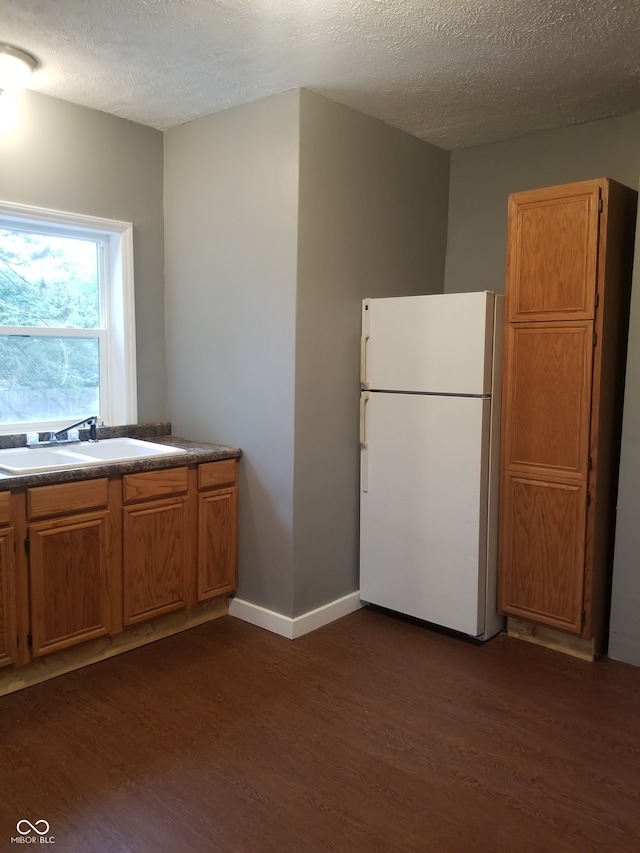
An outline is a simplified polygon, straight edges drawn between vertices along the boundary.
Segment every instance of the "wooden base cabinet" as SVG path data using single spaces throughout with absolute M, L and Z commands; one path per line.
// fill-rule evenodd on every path
M 9 492 L 0 493 L 0 668 L 17 662 L 17 610 L 15 580 L 16 567 L 14 543 L 14 529 L 11 523 L 11 496 Z
M 607 179 L 600 179 L 516 194 L 510 197 L 504 342 L 499 565 L 499 597 L 502 613 L 577 636 L 592 643 L 596 654 L 604 650 L 608 614 L 623 391 L 637 193 Z
M 235 591 L 237 562 L 237 459 L 229 459 L 200 464 L 197 469 L 177 468 L 125 476 L 123 492 L 123 602 L 125 627 Z
M 91 662 L 108 655 L 112 637 L 125 634 L 144 637 L 179 624 L 188 626 L 221 614 L 213 600 L 236 591 L 237 555 L 237 458 L 231 458 L 193 465 L 153 470 L 0 492 L 0 669 L 42 663 L 39 659 L 47 655 L 54 675 L 59 662 L 63 670 L 72 654 L 66 650 L 85 643 Z M 135 639 L 118 644 L 123 649 L 136 646 Z M 74 650 L 74 659 L 80 659 L 82 649 Z
M 34 657 L 62 650 L 71 646 L 109 634 L 112 630 L 111 589 L 109 561 L 111 540 L 108 478 L 32 488 L 27 491 L 27 542 L 29 561 L 31 618 L 31 648 Z
M 187 608 L 191 600 L 190 589 L 191 543 L 190 508 L 188 500 L 188 468 L 182 467 L 125 475 L 123 486 L 123 609 L 124 626 L 129 626 L 177 610 Z
M 197 569 L 198 587 L 198 602 L 236 591 L 237 585 L 237 459 L 199 465 L 198 478 L 198 565 Z

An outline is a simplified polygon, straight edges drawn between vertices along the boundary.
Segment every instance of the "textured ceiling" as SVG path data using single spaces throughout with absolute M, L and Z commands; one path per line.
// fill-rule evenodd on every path
M 30 89 L 161 129 L 293 88 L 306 87 L 445 148 L 461 148 L 536 131 L 640 110 L 640 0 L 0 0 L 0 39 L 34 53 L 42 65 L 30 83 Z

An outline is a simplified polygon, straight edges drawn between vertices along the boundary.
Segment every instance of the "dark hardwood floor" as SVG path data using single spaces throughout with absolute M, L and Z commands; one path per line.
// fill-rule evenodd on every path
M 32 849 L 14 842 L 18 820 L 48 821 L 55 853 L 122 851 L 129 853 L 286 853 L 401 853 L 561 853 L 635 853 L 640 850 L 640 670 L 609 660 L 589 664 L 503 636 L 478 647 L 366 608 L 293 642 L 228 617 L 0 699 L 0 851 Z

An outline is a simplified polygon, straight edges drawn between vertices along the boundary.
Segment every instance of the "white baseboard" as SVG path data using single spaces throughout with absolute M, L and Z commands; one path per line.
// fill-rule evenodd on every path
M 289 639 L 294 639 L 301 636 L 353 612 L 362 606 L 358 590 L 327 604 L 294 618 L 288 617 L 242 599 L 232 598 L 229 603 L 229 614 L 245 621 Z

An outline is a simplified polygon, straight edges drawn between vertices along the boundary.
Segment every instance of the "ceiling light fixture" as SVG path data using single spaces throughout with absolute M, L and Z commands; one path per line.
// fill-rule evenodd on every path
M 22 49 L 6 44 L 0 43 L 0 93 L 18 89 L 24 86 L 32 73 L 37 69 L 38 63 L 36 58 Z

